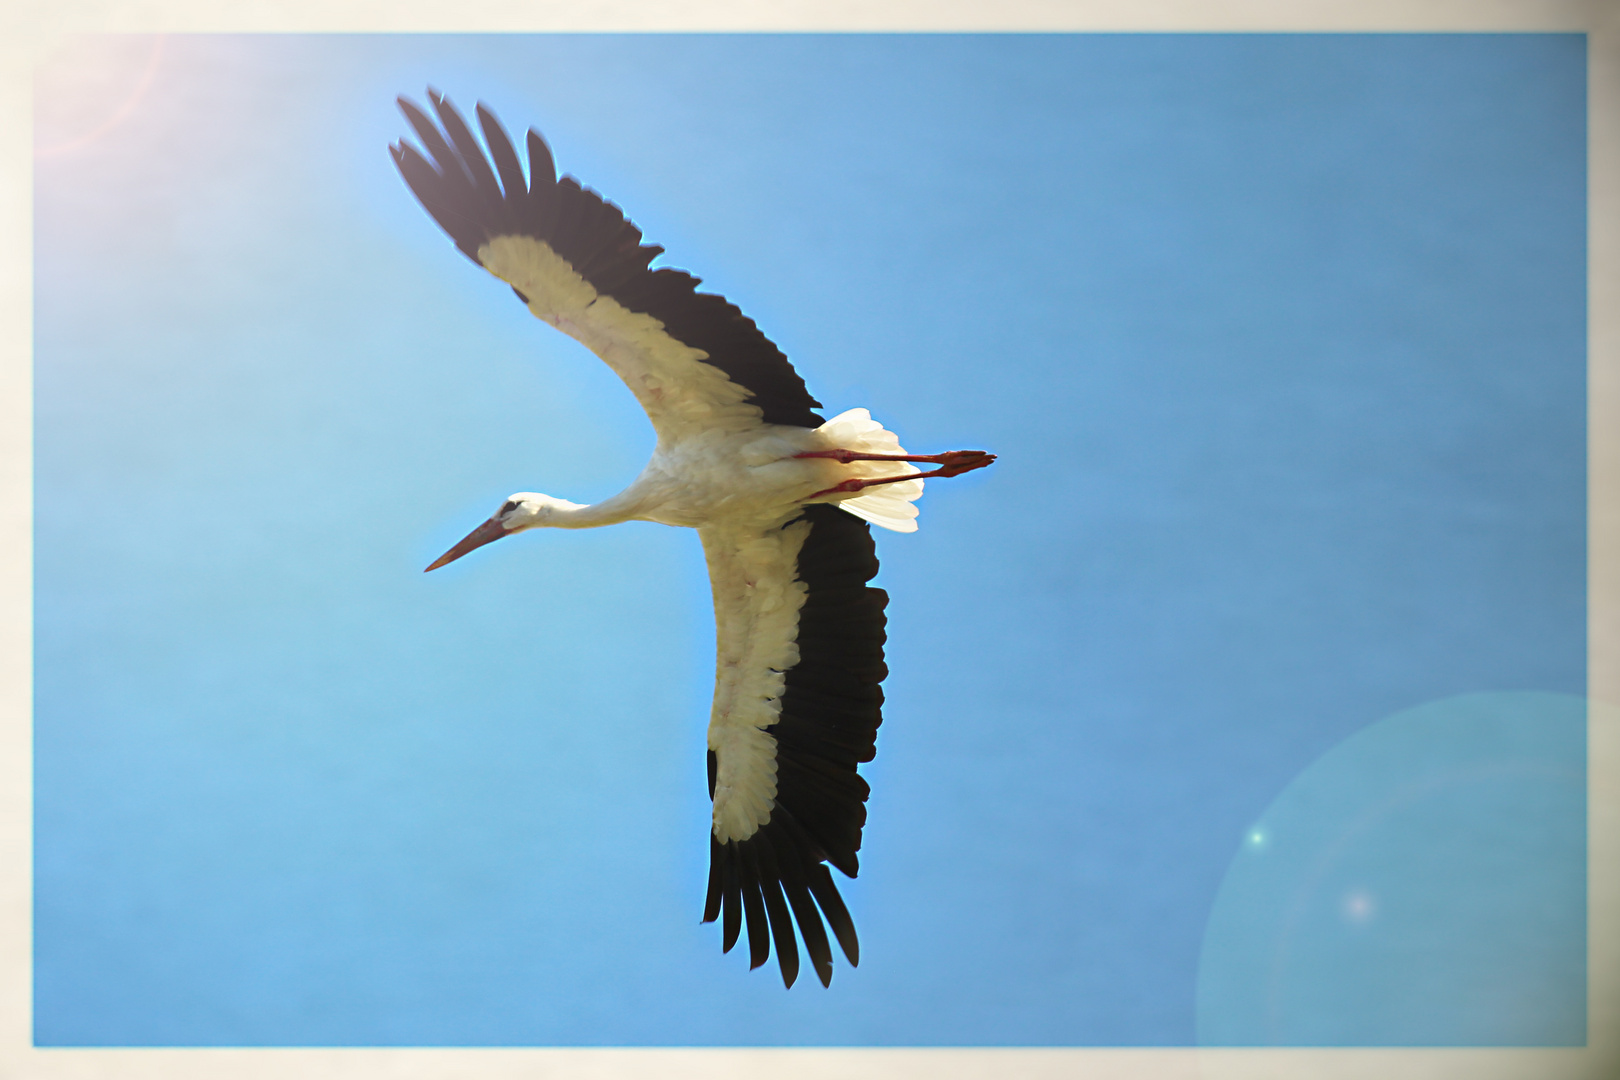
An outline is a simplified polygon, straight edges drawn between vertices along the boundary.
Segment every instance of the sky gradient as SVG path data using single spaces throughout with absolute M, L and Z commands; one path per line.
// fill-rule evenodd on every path
M 1205 1041 L 1477 1043 L 1482 1012 L 1453 1006 L 1481 978 L 1539 979 L 1536 1000 L 1504 1004 L 1525 1046 L 1584 1040 L 1584 800 L 1571 701 L 1585 692 L 1585 70 L 1580 36 L 182 37 L 79 41 L 41 72 L 36 179 L 36 1040 L 47 1045 L 644 1044 L 1180 1045 Z M 650 524 L 522 537 L 424 577 L 420 569 L 518 489 L 592 502 L 628 483 L 652 447 L 651 428 L 614 376 L 457 253 L 395 176 L 385 146 L 408 131 L 391 100 L 429 85 L 547 135 L 561 167 L 622 206 L 666 256 L 736 302 L 790 355 L 829 413 L 866 405 L 915 451 L 979 445 L 1001 455 L 993 470 L 928 488 L 916 536 L 880 535 L 892 668 L 859 880 L 842 887 L 862 934 L 862 967 L 786 992 L 699 926 L 707 850 L 702 738 L 712 680 L 712 615 L 696 536 Z M 1283 922 L 1228 920 L 1235 895 L 1253 912 L 1303 904 L 1308 980 L 1342 989 L 1304 1019 L 1199 1015 L 1219 957 L 1269 948 Z M 1366 955 L 1415 956 L 1439 972 L 1393 1029 L 1354 966 Z M 1254 829 L 1282 817 L 1316 840 L 1295 874 L 1251 875 Z M 1549 911 L 1515 951 L 1430 960 L 1440 926 L 1487 939 Z M 1365 880 L 1320 871 L 1395 806 L 1417 832 L 1364 852 Z M 1426 873 L 1436 852 L 1506 852 L 1447 882 Z M 1353 930 L 1378 949 L 1335 948 Z

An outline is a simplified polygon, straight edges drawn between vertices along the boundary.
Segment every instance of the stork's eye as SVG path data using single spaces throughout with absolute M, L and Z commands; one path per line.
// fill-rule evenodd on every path
M 497 513 L 496 517 L 502 517 L 516 508 L 518 505 L 515 500 L 507 500 Z

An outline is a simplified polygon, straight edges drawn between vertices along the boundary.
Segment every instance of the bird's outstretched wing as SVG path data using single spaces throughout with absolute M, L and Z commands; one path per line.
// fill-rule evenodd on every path
M 714 804 L 710 872 L 704 922 L 723 916 L 723 949 L 730 951 L 746 918 L 752 968 L 766 962 L 774 942 L 784 982 L 791 987 L 799 967 L 794 922 L 821 983 L 830 983 L 832 962 L 826 921 L 852 965 L 859 961 L 855 928 L 826 864 L 854 878 L 869 789 L 856 767 L 873 758 L 883 696 L 886 592 L 866 585 L 879 569 L 868 524 L 830 505 L 808 505 L 790 520 L 768 529 L 709 527 L 700 530 L 713 585 L 718 639 L 717 686 L 708 739 L 709 783 Z
M 481 104 L 476 112 L 488 149 L 487 157 L 466 123 L 444 96 L 428 91 L 439 125 L 403 96 L 398 103 L 423 143 L 427 156 L 403 141 L 390 147 L 397 166 L 416 197 L 468 257 L 510 284 L 535 315 L 579 340 L 610 365 L 641 402 L 662 438 L 703 430 L 743 430 L 760 422 L 815 427 L 823 420 L 811 410 L 820 406 L 783 354 L 736 307 L 718 295 L 697 292 L 698 279 L 679 270 L 648 267 L 663 248 L 641 243 L 641 232 L 612 204 L 567 175 L 558 181 L 549 147 L 535 130 L 527 132 L 529 175 L 526 179 L 513 145 L 493 115 Z

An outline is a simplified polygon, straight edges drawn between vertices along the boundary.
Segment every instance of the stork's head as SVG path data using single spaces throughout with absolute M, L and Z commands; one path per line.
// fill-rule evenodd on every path
M 528 529 L 555 525 L 558 516 L 582 507 L 578 504 L 539 493 L 522 492 L 511 495 L 490 518 L 475 529 L 425 569 L 431 571 L 457 559 L 475 549 L 505 536 Z

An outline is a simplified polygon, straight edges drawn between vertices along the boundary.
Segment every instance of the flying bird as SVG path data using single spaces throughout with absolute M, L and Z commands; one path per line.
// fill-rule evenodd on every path
M 711 576 L 717 632 L 717 678 L 707 742 L 708 783 L 713 805 L 705 923 L 721 917 L 723 951 L 731 951 L 745 922 L 752 969 L 768 961 L 773 941 L 783 981 L 791 987 L 800 967 L 794 924 L 821 983 L 830 986 L 833 962 L 828 927 L 852 966 L 858 963 L 857 931 L 827 867 L 855 877 L 869 787 L 856 770 L 874 757 L 883 696 L 886 592 L 866 584 L 879 569 L 868 522 L 899 532 L 913 532 L 924 478 L 953 476 L 991 464 L 995 455 L 973 450 L 913 456 L 863 408 L 826 419 L 787 359 L 740 310 L 721 296 L 695 291 L 700 280 L 678 269 L 649 266 L 661 252 L 612 204 L 571 177 L 557 178 L 551 150 L 535 130 L 527 132 L 528 176 L 503 128 L 481 103 L 475 111 L 488 153 L 449 101 L 429 89 L 435 120 L 403 96 L 398 103 L 423 146 L 392 144 L 392 157 L 412 192 L 466 256 L 509 285 L 534 315 L 585 344 L 616 372 L 643 406 L 658 436 L 644 471 L 622 493 L 590 506 L 532 492 L 518 493 L 426 569 L 433 570 L 495 540 L 537 527 L 588 528 L 634 519 L 697 529 Z

